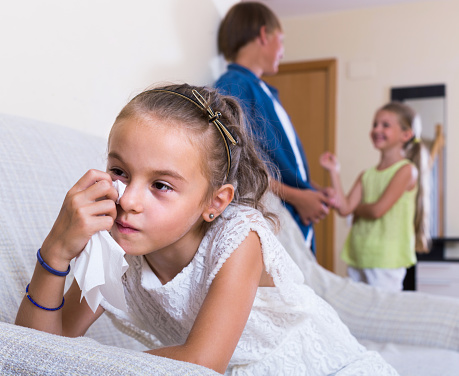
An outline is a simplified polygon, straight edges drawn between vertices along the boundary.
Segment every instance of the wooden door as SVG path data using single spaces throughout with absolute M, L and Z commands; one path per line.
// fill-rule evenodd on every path
M 311 180 L 321 186 L 330 186 L 329 174 L 319 166 L 319 156 L 325 151 L 335 152 L 335 106 L 336 84 L 336 59 L 306 62 L 281 64 L 278 72 L 275 76 L 263 77 L 264 80 L 278 89 L 283 106 L 289 114 L 304 147 L 310 168 Z M 334 219 L 332 213 L 322 221 L 314 226 L 316 237 L 316 255 L 318 262 L 328 270 L 334 271 Z

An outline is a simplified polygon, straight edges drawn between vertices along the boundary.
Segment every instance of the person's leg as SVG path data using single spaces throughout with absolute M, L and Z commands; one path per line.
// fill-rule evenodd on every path
M 385 289 L 391 291 L 403 291 L 403 281 L 405 277 L 406 273 L 406 268 L 389 269 L 375 268 L 373 269 L 364 269 L 365 276 L 368 284 Z
M 351 267 L 353 266 L 348 266 L 347 270 L 349 278 L 354 281 L 357 282 L 359 282 L 368 283 L 365 275 L 364 270 L 357 268 Z

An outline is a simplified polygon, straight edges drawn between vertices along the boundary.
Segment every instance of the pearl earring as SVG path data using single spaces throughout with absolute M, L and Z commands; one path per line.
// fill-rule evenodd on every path
M 214 219 L 214 215 L 215 214 L 211 213 L 210 212 L 209 217 L 211 220 Z

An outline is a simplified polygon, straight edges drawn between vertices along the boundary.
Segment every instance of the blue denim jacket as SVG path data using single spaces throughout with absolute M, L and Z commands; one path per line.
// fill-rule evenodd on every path
M 274 108 L 273 101 L 260 85 L 260 79 L 251 71 L 237 64 L 228 64 L 227 72 L 220 77 L 214 85 L 221 93 L 237 97 L 246 113 L 251 124 L 253 132 L 267 158 L 278 167 L 283 183 L 289 186 L 302 189 L 313 189 L 310 183 L 309 169 L 302 144 L 295 131 L 296 140 L 307 176 L 306 182 L 302 179 L 292 147 Z M 291 204 L 283 203 L 290 212 L 306 237 L 312 226 L 303 224 L 298 213 Z M 279 100 L 277 89 L 265 83 L 275 98 Z M 315 249 L 313 238 L 311 248 Z

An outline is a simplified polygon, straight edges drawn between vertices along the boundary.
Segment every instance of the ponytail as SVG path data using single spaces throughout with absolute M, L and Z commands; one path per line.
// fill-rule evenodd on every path
M 398 115 L 400 125 L 404 130 L 411 129 L 414 135 L 413 138 L 404 145 L 406 158 L 410 160 L 417 168 L 418 172 L 418 178 L 417 183 L 418 189 L 416 197 L 416 206 L 414 223 L 415 231 L 415 250 L 419 253 L 428 253 L 430 250 L 430 222 L 429 218 L 430 208 L 430 165 L 429 160 L 430 156 L 428 151 L 421 140 L 421 123 L 419 117 L 412 108 L 400 102 L 391 102 L 379 109 L 389 111 Z
M 418 170 L 418 179 L 417 183 L 418 189 L 416 197 L 416 207 L 414 223 L 416 236 L 415 239 L 415 250 L 419 253 L 428 253 L 430 250 L 430 222 L 429 218 L 430 208 L 430 182 L 429 153 L 427 149 L 420 140 L 415 139 L 409 142 L 405 147 L 406 157 L 414 163 Z
M 278 231 L 280 225 L 277 215 L 268 211 L 263 203 L 265 194 L 268 190 L 269 186 L 269 181 L 271 174 L 276 168 L 265 162 L 266 158 L 262 158 L 262 151 L 257 148 L 253 140 L 255 139 L 251 133 L 252 127 L 248 124 L 249 120 L 236 99 L 232 97 L 220 95 L 219 107 L 222 113 L 228 127 L 235 135 L 238 140 L 238 146 L 232 149 L 233 153 L 234 167 L 231 171 L 227 180 L 234 185 L 235 190 L 233 202 L 255 208 L 260 211 L 263 215 L 271 224 L 274 230 Z

